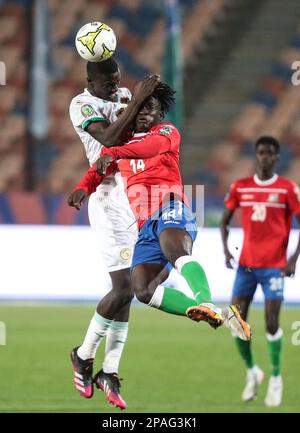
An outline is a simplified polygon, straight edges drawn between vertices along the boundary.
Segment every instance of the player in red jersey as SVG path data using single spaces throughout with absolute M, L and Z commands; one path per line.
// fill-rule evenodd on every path
M 126 191 L 130 204 L 138 222 L 139 236 L 134 252 L 132 267 L 132 283 L 136 296 L 141 302 L 165 312 L 188 317 L 196 321 L 206 320 L 214 329 L 222 324 L 237 332 L 242 339 L 249 340 L 251 335 L 250 326 L 241 317 L 235 306 L 229 306 L 221 310 L 214 305 L 205 273 L 202 267 L 191 255 L 193 243 L 197 234 L 195 219 L 184 195 L 179 166 L 179 155 L 180 135 L 175 126 L 169 123 L 162 123 L 163 118 L 174 98 L 172 89 L 164 83 L 160 83 L 149 98 L 145 100 L 135 120 L 134 135 L 124 146 L 103 150 L 101 159 L 96 163 L 98 172 L 103 176 L 97 174 L 95 165 L 89 170 L 70 197 L 69 205 L 79 208 L 86 198 L 111 171 L 118 167 L 127 184 Z M 172 265 L 186 280 L 194 295 L 190 298 L 180 291 L 163 286 L 160 279 L 161 273 L 168 264 Z
M 265 297 L 265 311 L 267 338 L 272 366 L 272 372 L 265 401 L 266 406 L 276 406 L 280 405 L 282 398 L 281 358 L 283 335 L 282 330 L 279 326 L 279 318 L 280 310 L 283 299 L 284 276 L 291 276 L 295 274 L 296 264 L 300 251 L 300 237 L 296 251 L 287 262 L 286 255 L 293 214 L 300 221 L 300 201 L 299 190 L 296 184 L 289 180 L 278 176 L 274 171 L 276 163 L 279 158 L 280 146 L 277 140 L 272 137 L 263 136 L 256 143 L 256 157 L 257 167 L 255 176 L 238 180 L 231 185 L 230 191 L 225 200 L 225 208 L 221 224 L 222 237 L 227 267 L 233 269 L 232 263 L 233 257 L 228 248 L 229 224 L 236 209 L 241 206 L 242 212 L 242 224 L 244 232 L 244 242 L 234 285 L 232 302 L 240 306 L 242 317 L 246 320 L 249 307 L 255 292 L 257 284 L 261 284 Z M 248 368 L 247 373 L 246 386 L 242 395 L 242 401 L 249 401 L 255 398 L 258 388 L 264 377 L 262 370 L 256 365 L 251 349 L 250 341 L 243 341 L 236 337 L 238 349 Z

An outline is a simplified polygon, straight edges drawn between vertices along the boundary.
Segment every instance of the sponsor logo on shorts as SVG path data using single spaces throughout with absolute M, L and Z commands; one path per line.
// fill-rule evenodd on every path
M 120 252 L 120 256 L 122 260 L 128 261 L 131 257 L 131 250 L 128 248 L 123 248 Z

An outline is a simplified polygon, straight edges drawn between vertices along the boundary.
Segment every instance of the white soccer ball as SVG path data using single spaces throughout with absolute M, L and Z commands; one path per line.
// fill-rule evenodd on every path
M 112 56 L 116 48 L 116 37 L 113 30 L 107 25 L 103 23 L 99 22 L 92 22 L 81 27 L 76 36 L 75 41 L 76 48 L 80 56 L 87 61 L 94 62 L 100 62 L 106 60 Z

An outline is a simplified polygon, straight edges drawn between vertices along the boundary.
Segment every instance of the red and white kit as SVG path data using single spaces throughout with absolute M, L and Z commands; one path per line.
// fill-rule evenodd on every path
M 88 205 L 89 221 L 94 232 L 98 248 L 110 272 L 130 267 L 135 243 L 137 238 L 137 227 L 134 216 L 125 193 L 123 180 L 120 173 L 117 169 L 115 172 L 106 178 L 104 182 L 95 189 L 95 193 L 90 196 Z M 125 101 L 129 101 L 131 97 L 130 91 L 126 88 L 119 88 L 116 95 L 116 102 L 107 101 L 92 95 L 87 89 L 73 99 L 70 105 L 70 116 L 75 130 L 83 143 L 90 166 L 99 158 L 101 149 L 105 149 L 103 145 L 89 134 L 85 129 L 90 122 L 106 120 L 112 123 L 117 120 L 117 116 L 120 110 L 126 107 Z
M 243 266 L 257 268 L 284 268 L 286 264 L 286 253 L 292 221 L 292 216 L 300 214 L 300 200 L 299 189 L 295 183 L 277 175 L 266 181 L 261 181 L 255 174 L 254 176 L 238 180 L 231 185 L 230 192 L 226 197 L 224 202 L 227 207 L 232 210 L 241 207 L 242 213 L 242 224 L 244 232 L 244 241 L 239 263 Z
M 101 155 L 109 155 L 113 157 L 116 162 L 111 165 L 107 171 L 107 175 L 118 168 L 120 171 L 124 181 L 126 189 L 126 193 L 135 216 L 139 227 L 152 215 L 160 208 L 165 196 L 169 196 L 170 192 L 180 196 L 186 203 L 186 199 L 183 193 L 183 189 L 179 166 L 179 155 L 180 135 L 175 126 L 169 123 L 162 123 L 153 127 L 146 133 L 139 133 L 134 135 L 124 146 L 101 150 Z M 95 167 L 93 166 L 82 179 L 75 189 L 84 188 L 89 194 L 95 191 L 98 185 L 105 180 L 95 172 Z

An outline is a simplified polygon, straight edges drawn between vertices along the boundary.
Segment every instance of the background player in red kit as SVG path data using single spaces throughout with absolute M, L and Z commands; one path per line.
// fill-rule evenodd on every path
M 267 337 L 272 367 L 272 372 L 265 401 L 266 406 L 277 406 L 281 403 L 283 387 L 281 373 L 281 360 L 283 336 L 282 330 L 279 326 L 279 318 L 280 310 L 283 299 L 284 276 L 294 276 L 296 264 L 300 251 L 300 238 L 296 251 L 287 262 L 286 255 L 293 214 L 300 223 L 300 201 L 299 190 L 295 183 L 279 176 L 273 171 L 279 158 L 280 146 L 277 140 L 272 137 L 264 136 L 259 139 L 256 144 L 256 157 L 257 167 L 255 176 L 238 180 L 231 185 L 230 191 L 224 200 L 225 208 L 221 224 L 222 237 L 227 267 L 232 269 L 232 263 L 233 257 L 228 248 L 229 223 L 236 209 L 241 206 L 242 212 L 242 222 L 244 233 L 244 242 L 234 285 L 232 302 L 240 305 L 242 317 L 246 320 L 249 306 L 253 298 L 257 284 L 261 284 L 265 298 L 265 313 Z M 249 401 L 256 397 L 257 389 L 263 379 L 264 375 L 261 369 L 256 365 L 251 349 L 251 342 L 236 338 L 238 349 L 248 368 L 245 388 L 242 395 L 242 401 Z
M 245 340 L 250 339 L 251 333 L 249 325 L 242 320 L 236 306 L 229 306 L 222 309 L 216 307 L 213 302 L 204 269 L 192 256 L 192 246 L 197 234 L 196 222 L 184 196 L 179 167 L 179 157 L 180 135 L 175 126 L 169 123 L 162 123 L 163 118 L 174 99 L 174 91 L 164 83 L 160 83 L 149 98 L 145 100 L 135 120 L 134 135 L 124 146 L 103 150 L 101 159 L 96 162 L 98 172 L 104 176 L 117 166 L 127 183 L 126 192 L 139 226 L 139 236 L 134 252 L 132 266 L 132 283 L 136 296 L 141 302 L 165 312 L 188 317 L 197 321 L 204 320 L 215 328 L 222 324 L 235 331 Z M 70 205 L 79 208 L 88 194 L 92 193 L 103 178 L 97 174 L 94 165 L 83 178 L 68 200 Z M 180 291 L 163 286 L 159 277 L 167 264 L 172 265 L 186 280 L 194 296 L 190 298 Z

